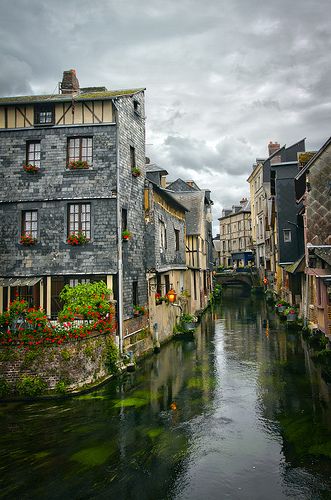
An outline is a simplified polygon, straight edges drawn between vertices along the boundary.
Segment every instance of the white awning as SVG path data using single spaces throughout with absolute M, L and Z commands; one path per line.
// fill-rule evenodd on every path
M 18 286 L 32 286 L 39 282 L 42 278 L 40 277 L 18 277 L 16 278 L 0 278 L 0 286 L 5 287 L 9 286 L 13 287 Z

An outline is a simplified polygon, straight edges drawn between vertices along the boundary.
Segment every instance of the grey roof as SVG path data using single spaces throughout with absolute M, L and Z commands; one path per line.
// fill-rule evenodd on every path
M 174 181 L 170 183 L 170 184 L 166 187 L 172 191 L 181 192 L 195 192 L 199 189 L 196 185 L 195 183 L 194 183 L 196 187 L 193 187 L 189 185 L 183 180 L 179 178 Z
M 170 192 L 168 190 L 161 187 L 151 179 L 147 179 L 152 185 L 154 190 L 160 194 L 162 196 L 171 204 L 177 208 L 185 212 L 189 211 L 188 210 L 187 207 L 183 204 Z
M 250 213 L 251 211 L 250 201 L 249 198 L 245 204 L 245 205 L 242 206 L 241 205 L 239 210 L 234 210 L 239 207 L 233 205 L 232 209 L 223 209 L 223 210 L 225 213 L 226 214 L 221 217 L 217 219 L 220 220 L 228 218 L 241 213 Z
M 331 266 L 331 247 L 327 248 L 325 247 L 315 248 L 314 252 L 317 256 Z
M 145 165 L 146 174 L 148 172 L 157 172 L 161 174 L 168 175 L 168 172 L 163 168 L 154 163 L 149 163 Z
M 187 235 L 196 235 L 200 234 L 201 230 L 204 212 L 204 207 L 205 195 L 204 191 L 200 191 L 192 190 L 193 191 L 175 192 L 171 193 L 173 197 L 186 207 L 189 211 L 186 215 L 186 231 Z
M 75 94 L 64 94 L 42 95 L 19 96 L 5 97 L 0 97 L 0 104 L 23 104 L 36 103 L 55 102 L 76 101 L 76 102 L 88 100 L 104 100 L 113 99 L 117 97 L 125 96 L 128 97 L 145 90 L 145 88 L 136 88 L 134 89 L 115 90 L 107 91 L 87 92 L 83 92 Z

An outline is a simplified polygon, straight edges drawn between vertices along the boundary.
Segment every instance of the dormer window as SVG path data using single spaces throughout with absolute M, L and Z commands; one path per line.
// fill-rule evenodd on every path
M 140 107 L 140 105 L 139 101 L 135 100 L 133 101 L 134 109 L 134 113 L 138 115 L 139 117 L 141 113 Z
M 36 105 L 35 108 L 35 117 L 34 121 L 35 125 L 43 125 L 45 126 L 54 124 L 54 105 L 52 104 L 43 104 L 41 105 Z

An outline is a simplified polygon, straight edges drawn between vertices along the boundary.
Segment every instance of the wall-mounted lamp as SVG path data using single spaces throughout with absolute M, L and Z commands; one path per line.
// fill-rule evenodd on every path
M 167 297 L 169 301 L 171 304 L 175 303 L 177 295 L 175 291 L 172 289 L 170 289 L 167 294 Z

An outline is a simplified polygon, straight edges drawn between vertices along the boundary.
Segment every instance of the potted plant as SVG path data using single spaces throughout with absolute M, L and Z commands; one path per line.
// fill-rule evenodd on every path
M 132 170 L 132 175 L 135 177 L 139 177 L 141 174 L 141 170 L 137 167 L 133 167 Z
M 134 312 L 134 316 L 141 316 L 145 314 L 146 313 L 146 309 L 145 306 L 134 305 L 133 308 Z
M 122 239 L 125 241 L 129 240 L 131 237 L 131 232 L 126 229 L 123 231 L 122 232 Z
M 31 234 L 27 233 L 23 234 L 22 233 L 20 240 L 20 244 L 21 244 L 25 246 L 30 246 L 34 245 L 37 241 L 37 239 L 33 237 L 32 236 Z
M 89 167 L 89 165 L 87 161 L 81 160 L 71 160 L 68 165 L 68 169 L 72 170 L 83 169 L 88 169 Z
M 293 307 L 289 307 L 285 309 L 284 314 L 286 316 L 286 320 L 290 322 L 296 321 L 297 317 L 297 312 L 295 308 Z
M 277 302 L 275 307 L 277 312 L 280 314 L 282 314 L 285 310 L 287 306 L 287 303 L 283 300 L 281 300 Z
M 190 330 L 194 330 L 196 326 L 197 321 L 197 317 L 193 315 L 189 314 L 183 314 L 180 319 L 181 319 L 181 323 L 184 330 L 188 331 Z
M 88 243 L 89 240 L 84 233 L 80 232 L 76 232 L 78 233 L 71 233 L 67 239 L 67 243 L 72 246 L 84 245 L 84 244 Z
M 36 165 L 30 164 L 24 164 L 23 166 L 23 170 L 28 173 L 37 173 L 40 169 Z

